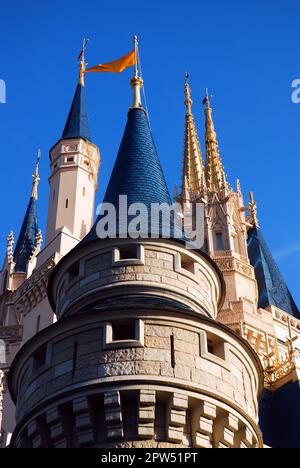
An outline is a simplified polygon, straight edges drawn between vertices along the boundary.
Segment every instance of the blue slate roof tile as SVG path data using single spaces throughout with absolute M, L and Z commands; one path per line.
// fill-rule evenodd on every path
M 259 296 L 258 306 L 262 308 L 272 305 L 299 319 L 300 319 L 300 313 L 276 263 L 259 228 L 254 227 L 249 230 L 248 237 L 248 252 L 251 263 L 255 270 L 255 273 L 258 284 Z
M 84 91 L 84 87 L 80 84 L 78 84 L 76 90 L 71 107 L 63 133 L 62 138 L 63 139 L 78 138 L 82 138 L 86 140 L 91 141 L 91 137 L 89 125 L 89 121 L 87 112 L 85 96 Z
M 27 268 L 27 263 L 31 256 L 34 251 L 36 244 L 36 237 L 38 232 L 37 209 L 37 199 L 31 196 L 20 232 L 18 240 L 16 246 L 14 254 L 15 270 L 17 272 L 26 272 Z
M 119 150 L 104 198 L 104 202 L 113 204 L 118 212 L 119 204 L 119 195 L 127 195 L 127 200 L 128 206 L 134 203 L 143 203 L 147 208 L 149 215 L 151 212 L 151 204 L 154 203 L 171 205 L 172 203 L 163 172 L 159 160 L 146 113 L 142 108 L 134 108 L 129 111 L 126 126 Z M 99 217 L 91 231 L 82 241 L 84 243 L 97 239 L 96 226 L 100 218 Z M 162 221 L 159 219 L 159 226 L 155 226 L 161 235 L 162 229 Z M 173 220 L 171 217 L 171 237 L 174 237 L 174 231 Z M 150 215 L 148 219 L 148 229 L 150 234 Z M 132 218 L 128 215 L 127 222 L 129 223 Z M 153 230 L 153 223 L 151 227 Z

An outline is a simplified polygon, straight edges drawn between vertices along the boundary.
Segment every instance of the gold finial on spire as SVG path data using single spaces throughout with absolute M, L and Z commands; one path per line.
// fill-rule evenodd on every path
M 85 53 L 87 45 L 89 41 L 89 39 L 84 37 L 82 49 L 77 59 L 79 62 L 79 77 L 78 84 L 82 86 L 84 86 L 84 74 L 87 64 L 87 63 L 85 60 Z
M 185 99 L 184 103 L 187 109 L 187 113 L 190 114 L 191 114 L 191 110 L 193 102 L 191 98 L 191 93 L 189 83 L 189 73 L 186 73 L 185 78 Z
M 184 103 L 187 110 L 185 120 L 184 156 L 183 161 L 182 188 L 182 201 L 184 202 L 187 197 L 189 200 L 191 193 L 193 197 L 199 197 L 202 192 L 202 182 L 201 178 L 203 171 L 203 167 L 202 154 L 193 115 L 192 110 L 192 105 L 191 92 L 188 79 L 190 74 L 186 73 L 185 78 L 185 99 Z
M 131 86 L 133 90 L 133 101 L 132 108 L 142 108 L 140 91 L 143 85 L 143 80 L 139 75 L 138 62 L 139 64 L 138 42 L 137 36 L 134 36 L 133 41 L 134 39 L 134 49 L 135 59 L 134 72 L 134 76 L 130 81 Z
M 139 73 L 138 72 L 138 39 L 136 35 L 135 35 L 133 39 L 134 43 L 134 48 L 135 60 L 134 77 L 137 78 L 138 78 Z
M 221 160 L 219 152 L 218 145 L 217 136 L 215 131 L 214 124 L 212 116 L 212 109 L 210 103 L 210 96 L 206 87 L 205 97 L 202 102 L 205 107 L 205 125 L 206 131 L 205 135 L 206 149 L 206 159 L 205 170 L 207 186 L 207 190 L 211 192 L 220 192 L 225 188 L 229 188 L 228 183 L 226 180 L 226 176 Z
M 252 225 L 258 228 L 259 228 L 259 223 L 257 215 L 257 203 L 254 201 L 253 192 L 250 192 L 249 195 L 249 200 L 250 198 L 249 205 L 250 216 L 249 220 Z
M 35 172 L 32 177 L 33 177 L 33 181 L 31 197 L 37 199 L 38 195 L 38 184 L 40 180 L 39 175 L 39 165 L 41 154 L 41 152 L 39 148 L 38 152 L 36 164 L 35 168 Z

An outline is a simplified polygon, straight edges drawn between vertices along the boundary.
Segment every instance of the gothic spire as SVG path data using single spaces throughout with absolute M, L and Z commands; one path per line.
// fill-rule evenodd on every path
M 78 57 L 79 63 L 79 78 L 77 86 L 65 127 L 63 132 L 62 139 L 81 138 L 86 140 L 91 141 L 91 136 L 90 132 L 88 115 L 87 111 L 86 104 L 84 89 L 84 71 L 86 67 L 87 63 L 85 61 L 85 51 L 88 40 L 85 39 L 84 41 L 82 50 Z
M 206 133 L 205 137 L 206 147 L 206 154 L 205 173 L 206 177 L 207 189 L 210 192 L 220 192 L 227 187 L 226 176 L 221 160 L 218 147 L 217 135 L 216 134 L 212 117 L 212 110 L 208 93 L 208 90 L 206 90 L 206 95 L 203 104 L 205 104 L 205 121 Z
M 39 165 L 41 154 L 41 152 L 39 148 L 38 152 L 36 164 L 35 168 L 35 172 L 32 177 L 33 177 L 33 180 L 31 197 L 37 200 L 38 196 L 38 185 L 40 180 L 39 175 Z
M 39 178 L 38 168 L 40 157 L 40 152 L 39 150 L 35 171 L 31 196 L 24 218 L 18 239 L 14 253 L 15 272 L 21 272 L 26 273 L 27 269 L 27 264 L 36 248 L 37 238 L 38 233 L 39 233 L 37 217 L 37 190 Z
M 182 197 L 185 197 L 185 193 L 190 193 L 193 195 L 199 195 L 201 191 L 201 178 L 203 170 L 202 154 L 192 111 L 192 104 L 191 93 L 188 79 L 190 75 L 186 74 L 185 85 L 185 99 L 184 103 L 186 107 L 185 127 L 184 150 L 182 184 Z

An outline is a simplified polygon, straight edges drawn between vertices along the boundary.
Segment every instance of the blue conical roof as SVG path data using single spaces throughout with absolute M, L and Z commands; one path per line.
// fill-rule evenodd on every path
M 300 313 L 276 263 L 259 228 L 254 227 L 249 230 L 248 237 L 248 252 L 251 263 L 255 270 L 255 273 L 258 285 L 259 295 L 258 306 L 262 308 L 272 305 L 299 319 L 300 319 Z
M 14 254 L 15 270 L 17 272 L 26 272 L 27 268 L 27 263 L 31 256 L 34 251 L 36 244 L 36 237 L 39 231 L 38 227 L 37 214 L 37 201 L 35 197 L 31 197 L 26 212 L 20 232 L 18 240 L 16 246 Z
M 146 113 L 142 108 L 134 108 L 129 111 L 127 124 L 124 133 L 118 154 L 103 201 L 117 205 L 119 194 L 127 195 L 129 204 L 137 202 L 141 202 L 150 207 L 151 203 L 171 203 L 170 196 L 159 160 Z
M 146 113 L 142 108 L 132 108 L 129 112 L 126 126 L 117 157 L 107 188 L 104 198 L 104 203 L 109 203 L 114 205 L 118 215 L 119 205 L 119 195 L 127 195 L 127 205 L 129 206 L 135 203 L 141 203 L 146 206 L 149 214 L 151 213 L 151 204 L 166 204 L 171 205 L 171 200 L 165 179 L 158 156 Z M 97 238 L 96 229 L 98 218 L 94 227 L 82 242 L 87 242 Z M 161 225 L 155 228 L 161 231 Z M 130 222 L 130 216 L 128 216 L 128 222 Z M 175 228 L 171 226 L 171 232 Z M 149 222 L 148 226 L 150 226 L 150 217 Z
M 78 83 L 71 107 L 63 133 L 62 139 L 77 138 L 82 138 L 91 141 L 91 136 L 89 126 L 89 122 L 86 105 L 84 90 L 84 86 Z

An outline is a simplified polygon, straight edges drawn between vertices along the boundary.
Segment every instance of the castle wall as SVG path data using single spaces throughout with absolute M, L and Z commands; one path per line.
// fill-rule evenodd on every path
M 213 319 L 222 303 L 224 285 L 216 266 L 201 253 L 185 250 L 180 243 L 168 240 L 149 240 L 137 241 L 120 239 L 95 242 L 82 247 L 63 259 L 49 281 L 49 296 L 59 320 L 27 342 L 10 370 L 10 390 L 17 405 L 17 426 L 13 434 L 12 447 L 261 447 L 262 442 L 258 426 L 258 397 L 262 389 L 262 369 L 259 361 L 249 345 L 230 330 Z

